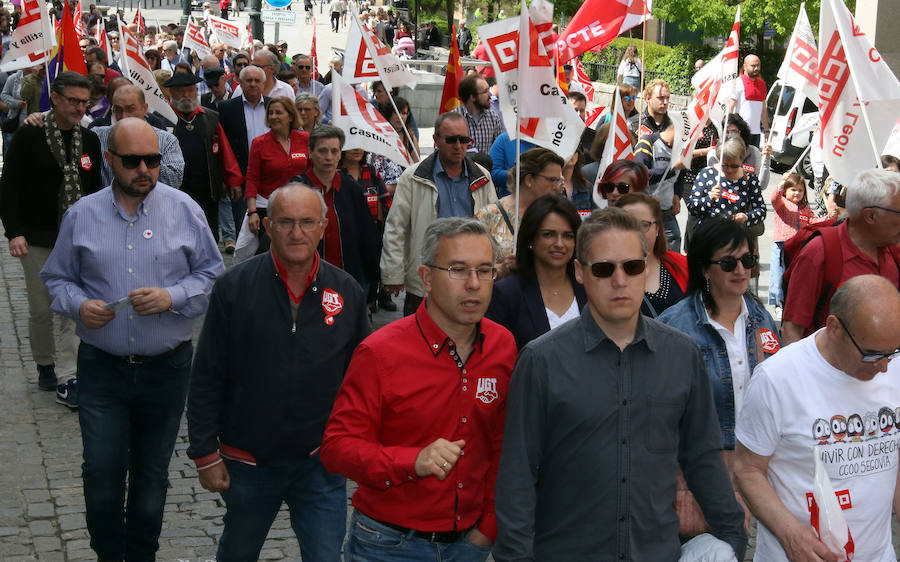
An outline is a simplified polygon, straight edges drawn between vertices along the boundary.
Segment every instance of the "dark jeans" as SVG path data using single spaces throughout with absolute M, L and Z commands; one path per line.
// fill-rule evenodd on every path
M 239 231 L 244 219 L 247 210 L 246 201 L 242 197 L 231 201 L 231 206 L 234 223 L 237 231 Z
M 235 461 L 225 460 L 230 477 L 230 487 L 222 493 L 227 509 L 224 519 L 224 528 L 217 552 L 218 562 L 256 561 L 272 524 L 283 502 L 287 503 L 290 513 L 291 526 L 298 539 L 302 559 L 320 562 L 339 562 L 342 543 L 346 530 L 346 514 L 347 504 L 346 479 L 341 475 L 327 473 L 317 454 L 304 460 L 278 466 L 255 467 Z
M 332 30 L 336 32 L 339 31 L 340 16 L 340 12 L 331 12 L 331 22 Z
M 142 364 L 130 364 L 91 345 L 82 342 L 78 355 L 79 418 L 83 443 L 83 481 L 87 522 L 91 547 L 101 559 L 154 560 L 161 528 L 168 484 L 168 471 L 187 395 L 193 346 L 188 345 L 177 352 Z
M 417 310 L 424 298 L 407 292 L 405 298 L 403 310 L 403 316 L 408 316 L 414 314 Z
M 474 544 L 465 536 L 452 543 L 434 543 L 397 530 L 384 525 L 360 512 L 356 509 L 351 517 L 349 534 L 344 556 L 345 562 L 460 562 L 484 562 L 491 551 L 491 547 L 482 547 Z

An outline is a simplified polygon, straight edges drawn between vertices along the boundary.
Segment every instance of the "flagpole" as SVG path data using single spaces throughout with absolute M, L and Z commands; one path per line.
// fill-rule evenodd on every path
M 639 114 L 637 132 L 642 128 L 642 119 L 644 111 L 646 110 L 647 102 L 643 94 L 645 86 L 645 70 L 646 64 L 645 47 L 646 43 L 647 17 L 647 4 L 645 1 L 644 8 L 644 14 L 642 25 L 641 72 L 641 82 L 640 88 L 642 108 Z
M 807 146 L 801 153 L 792 167 L 788 171 L 787 173 L 792 173 L 797 170 L 802 161 L 806 155 L 810 152 L 812 145 L 812 140 Z M 880 164 L 880 157 L 879 162 Z
M 881 157 L 880 151 L 877 147 L 866 107 L 867 102 L 862 102 L 859 105 L 876 161 L 876 168 L 882 168 Z M 857 77 L 850 62 L 850 57 L 846 57 L 847 65 L 850 71 L 849 73 L 858 97 L 861 92 Z M 845 40 L 840 31 L 841 27 L 836 24 L 836 28 L 843 44 Z M 834 13 L 834 7 L 832 4 L 832 17 L 837 21 L 838 15 Z
M 520 179 L 521 175 L 520 171 L 521 163 L 521 135 L 518 97 L 517 96 L 516 127 L 516 140 L 515 195 L 515 212 L 516 222 L 513 234 L 514 239 L 513 248 L 517 248 L 518 235 L 519 233 L 518 222 L 520 215 L 519 209 L 520 205 Z M 498 201 L 498 205 L 502 204 Z

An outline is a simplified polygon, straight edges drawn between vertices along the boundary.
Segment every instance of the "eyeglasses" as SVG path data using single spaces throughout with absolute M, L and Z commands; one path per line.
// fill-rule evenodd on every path
M 87 106 L 90 104 L 90 99 L 82 99 L 74 97 L 62 96 L 70 105 L 78 107 L 82 105 Z
M 897 349 L 889 353 L 868 353 L 862 350 L 853 337 L 844 321 L 839 317 L 835 316 L 840 323 L 844 331 L 861 355 L 861 362 L 868 363 L 875 363 L 885 359 L 892 359 L 900 354 L 900 349 Z
M 296 68 L 305 70 L 309 70 L 313 67 L 310 65 L 295 65 Z
M 248 63 L 240 62 L 236 62 L 232 65 L 236 68 L 241 68 L 245 67 L 249 65 Z
M 122 162 L 123 167 L 127 169 L 136 169 L 140 164 L 143 161 L 148 169 L 154 169 L 160 166 L 162 155 L 158 153 L 154 154 L 137 155 L 133 154 L 123 154 L 110 150 L 110 153 L 120 158 Z
M 554 185 L 561 185 L 565 182 L 564 178 L 542 174 L 535 174 L 540 177 L 543 178 L 549 182 Z
M 603 194 L 609 194 L 614 191 L 618 191 L 618 193 L 623 195 L 628 193 L 631 189 L 631 185 L 627 183 L 603 182 L 599 184 L 599 188 Z
M 724 273 L 733 272 L 736 268 L 739 261 L 745 270 L 749 270 L 756 266 L 758 260 L 757 256 L 749 252 L 737 258 L 730 256 L 726 256 L 718 260 L 711 261 L 709 265 L 718 264 Z
M 627 96 L 622 96 L 622 100 L 627 102 L 628 101 L 636 101 L 637 97 L 635 96 L 629 95 L 625 95 Z
M 653 221 L 639 220 L 639 223 L 642 231 L 645 233 L 649 231 L 651 226 L 654 225 L 658 224 L 657 221 Z
M 601 279 L 611 277 L 620 264 L 626 275 L 631 276 L 636 276 L 644 272 L 646 265 L 646 259 L 635 259 L 625 261 L 619 264 L 612 262 L 598 262 L 585 264 L 590 268 L 591 273 L 596 277 Z
M 475 268 L 470 268 L 463 266 L 440 267 L 432 264 L 426 264 L 427 267 L 448 272 L 450 280 L 468 280 L 474 271 L 479 281 L 490 281 L 496 279 L 497 273 L 497 268 L 488 266 L 482 266 Z
M 295 226 L 299 226 L 302 232 L 313 232 L 322 223 L 322 219 L 317 219 L 307 218 L 294 220 L 289 218 L 280 218 L 271 220 L 272 227 L 282 232 L 292 232 Z
M 472 143 L 473 139 L 467 136 L 463 135 L 452 135 L 443 137 L 444 142 L 447 144 L 455 144 L 459 143 L 461 144 L 468 145 Z
M 724 169 L 738 169 L 742 168 L 742 164 L 728 164 L 722 163 L 721 166 Z
M 900 215 L 900 210 L 897 210 L 886 207 L 875 205 L 877 206 L 868 206 L 864 208 L 872 208 L 877 209 L 891 213 Z

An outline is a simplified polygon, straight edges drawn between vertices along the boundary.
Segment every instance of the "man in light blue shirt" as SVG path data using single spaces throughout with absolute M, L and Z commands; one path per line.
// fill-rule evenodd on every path
M 84 450 L 83 479 L 87 524 L 92 547 L 100 560 L 155 559 L 168 485 L 168 468 L 186 399 L 192 353 L 191 337 L 194 319 L 205 313 L 213 282 L 225 269 L 202 210 L 187 194 L 157 182 L 161 157 L 156 133 L 145 121 L 127 117 L 111 128 L 105 155 L 115 178 L 111 186 L 78 201 L 63 216 L 59 238 L 41 274 L 52 298 L 51 310 L 76 320 L 76 332 L 82 341 L 78 352 L 79 416 Z
M 471 197 L 469 191 L 468 171 L 464 159 L 460 164 L 454 161 L 452 169 L 457 175 L 451 176 L 442 164 L 441 158 L 437 158 L 434 165 L 433 178 L 438 191 L 438 197 L 437 206 L 438 218 L 472 216 L 474 211 Z M 448 145 L 450 149 L 465 148 L 469 142 L 457 141 L 455 145 Z M 444 143 L 447 137 L 442 137 L 437 143 Z M 467 135 L 459 135 L 463 137 L 471 142 Z M 462 158 L 466 157 L 464 149 Z M 458 138 L 451 135 L 451 139 Z

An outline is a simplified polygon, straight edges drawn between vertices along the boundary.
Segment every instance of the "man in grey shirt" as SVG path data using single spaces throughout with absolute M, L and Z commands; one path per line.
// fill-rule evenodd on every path
M 520 354 L 509 391 L 503 449 L 496 486 L 496 512 L 499 530 L 493 553 L 496 562 L 535 560 L 632 560 L 677 561 L 683 552 L 678 538 L 679 521 L 674 506 L 679 465 L 710 526 L 712 536 L 702 535 L 695 541 L 714 544 L 705 554 L 720 549 L 742 561 L 746 547 L 743 509 L 738 505 L 722 458 L 718 422 L 708 379 L 697 347 L 686 335 L 639 314 L 645 283 L 646 244 L 636 219 L 615 207 L 594 213 L 581 227 L 577 236 L 576 279 L 584 285 L 589 302 L 579 317 L 529 343 Z

